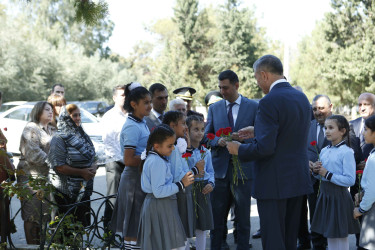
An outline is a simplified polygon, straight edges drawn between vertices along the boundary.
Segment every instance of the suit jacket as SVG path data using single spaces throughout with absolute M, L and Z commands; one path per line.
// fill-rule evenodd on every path
M 354 133 L 357 139 L 359 145 L 352 146 L 353 150 L 361 153 L 360 160 L 360 161 L 364 161 L 369 155 L 369 154 L 373 148 L 373 144 L 366 144 L 364 140 L 362 142 L 361 139 L 361 134 L 360 136 L 361 130 L 360 132 L 361 128 L 362 119 L 361 117 L 354 120 L 350 121 L 350 124 L 351 132 Z
M 225 100 L 221 100 L 213 104 L 209 107 L 207 119 L 207 124 L 205 130 L 205 136 L 208 133 L 215 133 L 221 128 L 225 128 L 230 126 L 227 114 L 227 109 Z M 215 174 L 215 178 L 225 178 L 232 156 L 229 153 L 226 147 L 222 147 L 218 146 L 219 137 L 215 137 L 215 139 L 210 142 L 212 157 L 212 163 L 214 168 Z M 256 113 L 257 113 L 258 103 L 254 101 L 242 96 L 237 118 L 233 132 L 235 132 L 242 128 L 254 125 Z M 240 163 L 246 177 L 249 180 L 253 178 L 253 168 L 253 162 L 245 162 L 241 161 Z M 248 143 L 252 140 L 247 140 Z
M 317 147 L 312 146 L 310 143 L 313 141 L 318 141 L 317 138 L 317 129 L 318 123 L 316 119 L 315 119 L 311 121 L 308 138 L 308 148 L 307 146 L 308 152 L 308 160 L 314 162 L 318 161 L 318 152 L 320 154 L 321 149 L 320 149 Z M 323 148 L 329 145 L 331 145 L 331 142 L 326 139 L 326 137 L 324 137 L 324 141 L 322 147 Z M 314 183 L 318 180 L 313 176 L 311 176 L 312 183 Z
M 284 199 L 308 194 L 313 192 L 309 170 L 307 150 L 308 137 L 311 120 L 311 108 L 307 97 L 301 92 L 295 89 L 288 82 L 281 82 L 274 86 L 270 92 L 264 97 L 260 101 L 255 123 L 255 140 L 249 144 L 242 144 L 239 149 L 239 158 L 244 161 L 250 161 L 255 160 L 255 172 L 253 192 L 253 197 L 257 199 Z
M 161 123 L 157 117 L 155 116 L 153 112 L 150 112 L 150 115 L 145 117 L 146 118 L 144 118 L 148 127 L 151 133 L 152 130 L 153 132 L 153 129 L 157 126 L 161 124 Z

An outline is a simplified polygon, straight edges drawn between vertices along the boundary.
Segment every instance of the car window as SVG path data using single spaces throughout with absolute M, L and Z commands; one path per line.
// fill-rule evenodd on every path
M 18 105 L 5 105 L 3 104 L 0 108 L 0 112 L 4 112 Z
M 98 109 L 97 108 L 97 104 L 99 103 L 82 103 L 80 106 L 91 113 L 96 113 Z
M 88 111 L 84 110 L 81 109 L 81 122 L 84 123 L 97 123 L 98 121 L 95 116 L 94 116 L 90 113 Z
M 31 108 L 22 108 L 15 110 L 4 117 L 6 118 L 20 120 L 28 121 L 29 120 L 29 116 L 31 111 Z

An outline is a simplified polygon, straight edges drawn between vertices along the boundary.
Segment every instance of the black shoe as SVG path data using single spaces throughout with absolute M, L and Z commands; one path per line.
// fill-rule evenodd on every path
M 257 231 L 258 232 L 255 232 L 252 236 L 253 239 L 256 239 L 261 238 L 261 232 L 259 228 Z
M 230 248 L 226 241 L 223 241 L 222 245 L 221 246 L 221 250 L 230 250 Z
M 300 244 L 297 245 L 297 250 L 311 249 L 311 245 L 308 241 L 308 243 Z

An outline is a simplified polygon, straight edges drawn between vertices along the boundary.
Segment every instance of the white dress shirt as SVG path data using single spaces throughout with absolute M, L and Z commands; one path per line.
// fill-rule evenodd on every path
M 119 161 L 123 162 L 123 157 L 120 145 L 120 134 L 123 126 L 128 116 L 127 114 L 124 114 L 120 108 L 115 106 L 105 113 L 101 119 L 102 137 L 105 147 L 105 151 L 108 158 L 108 162 Z
M 239 96 L 234 103 L 236 104 L 234 106 L 233 104 L 232 110 L 233 122 L 235 126 L 237 118 L 238 117 L 238 113 L 241 101 L 241 95 L 239 95 Z M 229 105 L 230 103 L 227 99 L 226 102 L 227 114 L 229 111 Z
M 161 123 L 164 121 L 160 120 L 159 116 L 160 117 L 162 114 L 159 113 L 152 108 L 151 113 L 152 111 L 155 116 L 160 122 Z

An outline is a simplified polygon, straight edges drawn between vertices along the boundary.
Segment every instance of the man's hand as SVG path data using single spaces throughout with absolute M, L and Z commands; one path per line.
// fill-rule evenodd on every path
M 256 137 L 255 136 L 254 132 L 254 128 L 253 126 L 250 126 L 243 128 L 238 131 L 239 137 L 240 139 L 244 140 L 252 138 Z
M 220 138 L 218 141 L 218 145 L 222 147 L 225 147 L 227 144 L 226 140 L 224 138 Z
M 232 140 L 237 141 L 243 141 L 242 137 L 241 139 L 238 132 L 234 132 L 230 135 L 232 136 Z
M 238 155 L 238 151 L 241 144 L 242 143 L 240 143 L 236 141 L 230 141 L 232 142 L 227 142 L 227 148 L 230 154 L 234 155 Z

